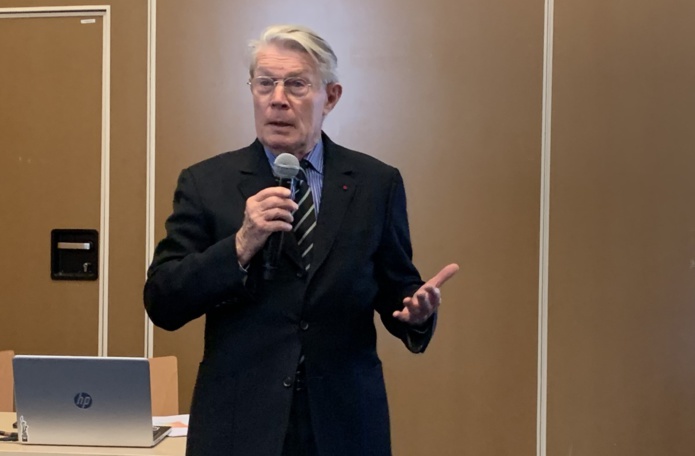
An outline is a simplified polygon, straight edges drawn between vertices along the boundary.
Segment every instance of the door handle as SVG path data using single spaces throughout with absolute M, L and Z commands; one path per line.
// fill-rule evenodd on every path
M 87 242 L 88 243 L 70 242 L 57 242 L 57 249 L 62 250 L 84 250 L 88 251 L 91 250 L 91 243 Z

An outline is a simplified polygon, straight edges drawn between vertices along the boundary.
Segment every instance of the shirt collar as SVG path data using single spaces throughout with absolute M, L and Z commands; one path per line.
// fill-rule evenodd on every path
M 311 163 L 313 170 L 317 172 L 322 175 L 323 173 L 324 156 L 323 143 L 322 139 L 320 139 L 315 146 L 304 159 Z M 269 149 L 264 146 L 264 150 L 272 169 L 272 167 L 276 157 Z

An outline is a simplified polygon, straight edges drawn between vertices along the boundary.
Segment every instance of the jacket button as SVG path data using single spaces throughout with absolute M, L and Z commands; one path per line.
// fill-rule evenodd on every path
M 300 329 L 303 331 L 307 331 L 309 328 L 309 323 L 303 320 L 300 323 Z
M 298 278 L 302 278 L 305 277 L 305 272 L 303 271 L 298 271 L 296 274 L 296 275 Z
M 289 388 L 291 387 L 293 383 L 293 379 L 292 378 L 288 376 L 283 381 L 283 386 L 287 388 Z

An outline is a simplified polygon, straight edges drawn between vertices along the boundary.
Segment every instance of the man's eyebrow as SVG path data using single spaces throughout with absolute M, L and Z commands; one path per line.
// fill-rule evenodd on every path
M 264 76 L 276 78 L 280 77 L 275 75 L 272 70 L 261 68 L 257 68 L 255 74 L 258 76 Z M 293 71 L 286 74 L 283 78 L 294 77 L 302 77 L 306 78 L 308 76 L 306 70 L 299 70 L 297 71 Z

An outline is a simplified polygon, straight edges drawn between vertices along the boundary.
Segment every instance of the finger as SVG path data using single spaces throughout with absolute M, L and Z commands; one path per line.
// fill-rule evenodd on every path
M 278 186 L 274 187 L 269 187 L 262 190 L 255 194 L 252 198 L 257 201 L 261 201 L 266 199 L 270 197 L 289 198 L 291 197 L 291 190 L 284 187 Z
M 410 300 L 408 304 L 406 304 L 401 312 L 406 313 L 408 318 L 407 321 L 411 321 L 415 319 L 419 318 L 422 312 L 422 308 L 417 295 L 414 299 Z M 405 321 L 407 320 L 402 320 Z
M 433 310 L 432 302 L 430 299 L 429 293 L 424 289 L 422 292 L 418 294 L 418 306 L 415 313 L 419 320 L 424 320 L 428 318 L 431 314 Z
M 266 229 L 267 232 L 277 232 L 279 231 L 288 232 L 292 231 L 293 227 L 291 224 L 280 220 L 275 220 L 273 221 L 267 222 Z
M 441 301 L 441 293 L 439 288 L 427 285 L 423 287 L 427 293 L 428 301 L 431 307 L 431 310 L 434 311 L 439 305 Z
M 282 209 L 274 209 L 269 211 L 259 212 L 252 212 L 245 215 L 244 221 L 242 227 L 246 230 L 243 232 L 249 234 L 259 242 L 265 242 L 266 238 L 273 232 L 282 231 L 286 232 L 292 230 L 292 225 L 293 217 L 290 212 Z
M 257 203 L 257 207 L 261 210 L 267 210 L 277 208 L 281 208 L 291 212 L 296 210 L 298 207 L 297 203 L 289 198 L 284 198 L 276 196 L 271 196 L 258 202 Z
M 410 321 L 410 315 L 407 309 L 407 308 L 402 311 L 394 311 L 392 315 L 395 318 L 402 322 L 407 323 Z
M 433 293 L 430 298 L 430 302 L 432 303 L 432 312 L 434 312 L 437 310 L 441 303 L 441 293 L 439 289 L 440 288 L 435 288 Z
M 429 311 L 430 307 L 428 302 L 427 293 L 420 288 L 412 298 L 406 298 L 403 300 L 404 306 L 403 310 L 400 311 L 403 318 L 399 318 L 400 321 L 413 324 L 421 322 L 427 319 L 430 315 Z
M 419 313 L 428 307 L 429 303 L 428 295 L 426 291 L 421 288 L 415 295 L 415 299 L 413 300 L 413 304 L 411 309 L 415 309 L 415 311 Z
M 446 266 L 427 282 L 426 285 L 431 285 L 437 288 L 441 288 L 441 286 L 458 272 L 459 268 L 458 264 L 453 263 Z
M 275 208 L 264 211 L 262 214 L 263 221 L 269 222 L 278 221 L 283 221 L 291 224 L 293 222 L 294 218 L 291 212 L 281 208 Z

